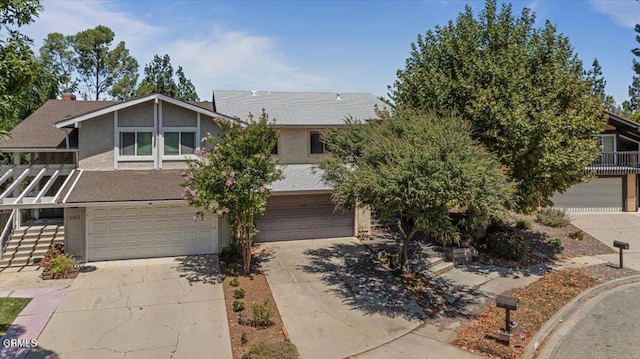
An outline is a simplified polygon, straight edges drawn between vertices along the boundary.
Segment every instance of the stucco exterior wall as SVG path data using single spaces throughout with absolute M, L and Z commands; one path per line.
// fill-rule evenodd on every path
M 193 111 L 165 102 L 162 102 L 162 121 L 163 127 L 197 127 L 197 113 Z
M 231 228 L 227 217 L 218 217 L 218 248 L 220 253 L 224 248 L 229 247 L 231 240 Z
M 154 112 L 153 108 L 154 104 L 152 100 L 141 104 L 123 109 L 118 111 L 118 127 L 154 127 Z
M 304 128 L 280 128 L 276 130 L 280 132 L 278 147 L 278 156 L 273 156 L 276 158 L 283 164 L 302 164 L 317 163 L 322 157 L 322 155 L 310 154 L 310 132 L 318 129 Z
M 355 211 L 356 235 L 367 234 L 367 235 L 371 233 L 371 212 L 369 208 L 365 206 L 358 206 Z
M 188 168 L 187 161 L 180 161 L 176 160 L 168 161 L 166 160 L 162 162 L 163 169 L 173 170 L 178 169 L 186 169 Z
M 201 122 L 200 126 L 201 132 L 199 138 L 196 140 L 200 141 L 202 137 L 203 137 L 207 136 L 207 132 L 217 136 L 221 133 L 220 129 L 218 125 L 214 123 L 213 118 L 207 116 L 201 115 Z
M 64 208 L 64 215 L 65 237 L 65 250 L 73 255 L 76 260 L 86 260 L 86 242 L 85 238 L 86 232 L 86 223 L 85 210 L 84 206 L 79 208 Z
M 114 137 L 113 114 L 111 113 L 90 120 L 84 121 L 79 129 L 79 135 L 78 144 L 79 166 L 81 169 L 94 170 L 113 170 L 113 141 Z

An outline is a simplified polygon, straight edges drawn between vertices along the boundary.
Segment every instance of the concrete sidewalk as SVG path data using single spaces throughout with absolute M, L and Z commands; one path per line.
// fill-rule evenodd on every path
M 573 224 L 613 249 L 613 241 L 617 240 L 630 243 L 630 249 L 624 252 L 624 266 L 640 271 L 640 214 L 636 213 L 613 213 L 583 214 L 577 213 L 571 214 L 572 224 Z M 619 261 L 618 253 L 614 254 L 598 255 L 595 257 L 605 262 L 609 262 L 617 265 Z
M 5 339 L 17 339 L 23 342 L 30 342 L 37 339 L 62 301 L 69 287 L 70 286 L 51 286 L 42 288 L 11 290 L 4 290 L 0 292 L 0 297 L 27 298 L 32 298 L 28 305 L 23 309 L 10 326 L 3 337 L 0 339 L 0 343 Z M 7 359 L 22 359 L 26 357 L 30 350 L 37 351 L 41 351 L 37 346 L 31 349 L 28 347 L 11 347 L 5 348 L 0 345 L 0 358 Z

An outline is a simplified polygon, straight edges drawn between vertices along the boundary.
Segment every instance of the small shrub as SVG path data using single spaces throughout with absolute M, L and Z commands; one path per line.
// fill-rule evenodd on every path
M 548 243 L 552 245 L 558 249 L 562 247 L 562 242 L 560 238 L 556 237 L 551 237 L 553 238 L 548 239 L 547 243 Z
M 537 218 L 538 222 L 546 226 L 553 227 L 563 227 L 569 225 L 570 221 L 565 211 L 561 209 L 553 208 L 545 208 L 537 213 Z
M 516 227 L 519 229 L 524 230 L 531 230 L 533 227 L 531 222 L 527 220 L 521 220 L 516 223 Z
M 245 313 L 240 313 L 238 317 L 238 324 L 243 325 L 251 325 L 251 321 L 243 314 Z
M 245 290 L 241 288 L 233 291 L 233 296 L 235 299 L 240 299 L 244 298 L 245 294 Z
M 62 275 L 66 274 L 74 268 L 76 263 L 71 255 L 67 254 L 61 254 L 51 260 L 48 265 L 47 269 L 55 275 Z
M 489 239 L 488 244 L 489 250 L 495 255 L 501 258 L 509 260 L 518 260 L 522 259 L 529 249 L 528 243 L 525 238 L 515 233 L 510 233 L 502 233 Z
M 241 343 L 241 345 L 245 345 L 248 341 L 248 336 L 247 338 L 246 332 L 243 331 L 241 335 L 240 341 Z
M 274 313 L 274 310 L 272 304 L 269 299 L 265 299 L 261 302 L 255 304 L 251 306 L 253 317 L 251 321 L 252 326 L 257 327 L 267 327 L 272 325 L 273 323 L 271 319 Z
M 64 248 L 64 243 L 55 243 L 51 245 L 50 245 L 47 251 L 44 256 L 39 263 L 39 266 L 44 268 L 49 271 L 49 263 L 55 258 L 65 253 Z
M 230 280 L 229 285 L 230 283 L 230 286 L 234 287 L 238 287 L 240 283 L 239 284 L 239 279 L 238 277 L 234 277 L 234 278 Z
M 244 359 L 295 359 L 299 358 L 297 347 L 293 343 L 286 341 L 274 343 L 261 343 L 253 345 L 249 349 L 241 358 Z
M 582 231 L 578 230 L 579 231 L 572 232 L 568 234 L 569 237 L 576 240 L 581 241 L 584 239 L 584 234 Z
M 239 301 L 234 301 L 232 305 L 234 313 L 235 312 L 239 312 L 245 309 L 245 306 L 243 302 Z

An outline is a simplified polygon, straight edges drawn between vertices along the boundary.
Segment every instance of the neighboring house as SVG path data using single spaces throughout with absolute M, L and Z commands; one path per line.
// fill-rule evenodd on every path
M 602 133 L 598 135 L 601 145 L 601 153 L 598 157 L 585 171 L 595 176 L 588 182 L 575 185 L 562 194 L 558 194 L 553 197 L 554 206 L 575 212 L 594 211 L 615 211 L 638 212 L 638 173 L 640 173 L 640 124 L 605 111 L 604 116 L 606 123 Z
M 75 101 L 75 96 L 66 93 L 61 100 L 50 100 L 11 131 L 12 138 L 0 141 L 0 151 L 11 154 L 13 160 L 1 166 L 0 180 L 7 188 L 0 196 L 0 209 L 12 210 L 13 226 L 7 224 L 0 239 L 7 250 L 0 265 L 33 263 L 35 254 L 21 257 L 20 242 L 26 242 L 26 230 L 17 229 L 28 219 L 46 223 L 64 222 L 54 230 L 64 234 L 65 248 L 78 259 L 85 261 L 216 253 L 228 244 L 230 236 L 228 222 L 223 218 L 209 216 L 202 222 L 193 223 L 194 209 L 182 198 L 181 175 L 207 133 L 220 133 L 213 119 L 233 120 L 231 116 L 244 118 L 251 112 L 257 115 L 264 107 L 276 121 L 281 137 L 273 156 L 289 166 L 284 168 L 285 179 L 272 185 L 273 198 L 269 199 L 266 214 L 258 220 L 259 241 L 354 236 L 361 230 L 369 230 L 369 215 L 367 211 L 344 212 L 336 209 L 330 200 L 331 188 L 321 180 L 321 172 L 312 165 L 317 162 L 324 150 L 317 131 L 341 125 L 347 115 L 363 119 L 375 117 L 374 104 L 382 105 L 375 96 L 358 94 L 270 93 L 215 91 L 215 102 L 187 103 L 157 94 L 122 102 L 96 101 Z M 20 164 L 25 155 L 30 157 L 29 164 Z M 19 235 L 9 236 L 12 226 Z M 37 245 L 29 242 L 29 249 Z
M 332 189 L 322 179 L 322 171 L 314 166 L 321 158 L 325 150 L 320 133 L 323 129 L 344 127 L 344 120 L 348 115 L 361 120 L 376 119 L 375 107 L 385 107 L 384 103 L 371 94 L 350 93 L 280 92 L 214 91 L 215 111 L 232 116 L 244 118 L 250 113 L 256 117 L 265 109 L 280 135 L 277 147 L 273 152 L 273 157 L 284 165 L 284 179 L 271 185 L 272 196 L 268 201 L 265 215 L 256 220 L 259 231 L 255 241 L 268 241 L 355 236 L 360 231 L 370 231 L 370 213 L 364 209 L 346 212 L 337 210 L 331 200 Z

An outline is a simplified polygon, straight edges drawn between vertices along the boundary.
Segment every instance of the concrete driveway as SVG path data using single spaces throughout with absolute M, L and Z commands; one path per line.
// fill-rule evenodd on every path
M 38 349 L 31 352 L 28 358 L 60 357 L 65 358 L 203 358 L 207 357 L 232 358 L 222 286 L 219 282 L 219 265 L 216 256 L 191 256 L 189 257 L 118 261 L 94 263 L 95 271 L 80 274 L 74 281 L 63 300 L 38 339 Z
M 618 240 L 630 243 L 630 249 L 624 252 L 624 266 L 640 271 L 640 214 L 636 213 L 598 213 L 596 214 L 571 214 L 571 220 L 573 224 L 591 235 L 613 249 L 613 241 Z M 605 260 L 617 265 L 619 261 L 619 254 L 608 254 L 606 255 L 598 255 L 597 258 Z
M 279 311 L 293 343 L 297 345 L 302 358 L 344 358 L 382 345 L 414 329 L 421 324 L 424 313 L 392 275 L 379 266 L 377 261 L 356 239 L 339 239 L 335 240 L 309 240 L 262 244 L 260 248 L 267 253 L 262 258 L 266 275 Z

